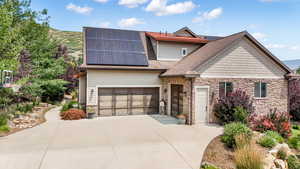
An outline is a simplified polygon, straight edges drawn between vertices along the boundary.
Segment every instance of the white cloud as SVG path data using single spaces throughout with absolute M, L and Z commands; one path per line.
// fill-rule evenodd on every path
M 256 39 L 261 40 L 266 40 L 265 37 L 266 39 L 267 35 L 263 33 L 259 32 L 256 32 L 251 35 L 254 36 Z
M 94 0 L 95 2 L 104 3 L 108 2 L 108 0 Z
M 272 49 L 282 49 L 287 48 L 287 46 L 283 44 L 267 44 L 266 47 Z
M 145 10 L 149 12 L 153 12 L 156 14 L 154 15 L 161 16 L 170 15 L 181 14 L 186 13 L 192 10 L 197 6 L 191 1 L 180 2 L 168 5 L 168 0 L 152 0 L 148 5 Z
M 109 27 L 111 23 L 109 22 L 102 22 L 101 24 L 100 22 L 100 27 L 104 28 L 108 28 Z
M 72 3 L 71 3 L 67 5 L 66 8 L 66 9 L 77 13 L 84 14 L 90 14 L 93 9 L 94 8 L 91 8 L 87 6 L 84 7 L 78 6 Z
M 270 44 L 266 45 L 267 48 L 274 49 L 282 49 L 294 51 L 300 51 L 300 45 L 293 45 L 279 44 Z
M 294 45 L 296 46 L 292 46 L 291 45 L 290 50 L 299 51 L 300 51 L 300 45 Z
M 139 19 L 135 18 L 125 18 L 127 19 L 122 19 L 118 22 L 118 26 L 122 28 L 124 28 L 133 27 L 137 25 L 144 24 L 144 22 Z
M 199 13 L 199 16 L 193 19 L 193 21 L 194 23 L 201 22 L 208 20 L 212 20 L 217 18 L 221 16 L 223 12 L 223 8 L 219 7 L 220 8 L 216 8 L 210 11 L 208 11 L 203 13 Z
M 121 5 L 123 5 L 129 8 L 133 8 L 138 7 L 138 6 L 147 2 L 149 1 L 147 0 L 119 0 L 118 4 Z

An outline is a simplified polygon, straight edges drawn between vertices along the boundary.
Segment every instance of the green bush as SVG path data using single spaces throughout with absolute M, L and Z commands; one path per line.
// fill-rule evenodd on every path
M 5 114 L 0 114 L 0 126 L 2 126 L 7 125 L 8 119 L 7 115 Z
M 258 141 L 259 144 L 264 147 L 269 148 L 273 148 L 277 143 L 275 139 L 269 136 L 265 135 L 261 137 Z
M 283 143 L 284 141 L 284 139 L 278 132 L 274 131 L 268 131 L 264 133 L 266 134 L 264 135 L 272 137 L 274 139 L 279 143 Z
M 240 106 L 237 107 L 233 109 L 234 111 L 234 115 L 233 113 L 234 119 L 234 121 L 239 122 L 245 123 L 247 119 L 248 115 L 248 114 L 247 110 Z
M 11 88 L 1 88 L 0 86 L 0 109 L 2 109 L 9 105 L 13 103 L 15 98 L 15 94 Z
M 11 129 L 7 126 L 9 125 L 2 125 L 4 126 L 0 126 L 0 132 L 7 132 Z
M 293 125 L 292 128 L 296 130 L 300 130 L 300 126 L 298 125 Z
M 289 138 L 287 142 L 289 146 L 290 147 L 294 149 L 300 150 L 300 135 L 296 135 L 298 136 L 293 136 Z
M 220 169 L 214 166 L 209 164 L 205 164 L 200 167 L 203 169 Z
M 20 88 L 20 91 L 24 97 L 25 97 L 32 101 L 36 101 L 37 98 L 42 96 L 43 92 L 42 88 L 41 90 L 41 85 L 38 83 L 28 83 L 28 84 L 23 86 L 23 87 Z
M 293 155 L 289 155 L 291 156 L 288 156 L 287 160 L 288 168 L 291 169 L 300 169 L 300 163 L 297 157 Z
M 61 112 L 63 112 L 73 108 L 79 108 L 79 103 L 76 101 L 70 101 L 66 102 L 63 106 L 61 110 Z
M 63 80 L 58 79 L 56 80 L 50 80 L 42 81 L 41 84 L 41 89 L 43 90 L 42 97 L 41 95 L 42 101 L 48 102 L 46 101 L 61 101 L 63 99 L 66 88 L 64 87 L 67 83 L 67 82 Z
M 235 137 L 239 135 L 244 134 L 247 138 L 251 139 L 252 133 L 251 129 L 250 129 L 244 124 L 239 122 L 236 122 L 232 123 L 225 125 L 224 129 L 224 133 L 222 137 L 221 138 L 222 142 L 224 142 L 227 146 L 232 148 L 233 147 L 236 145 L 235 141 Z

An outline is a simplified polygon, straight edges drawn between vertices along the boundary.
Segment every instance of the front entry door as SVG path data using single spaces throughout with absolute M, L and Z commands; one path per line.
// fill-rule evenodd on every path
M 173 84 L 171 86 L 171 115 L 175 117 L 177 115 L 180 113 L 183 113 L 183 85 L 179 85 Z
M 209 118 L 208 115 L 209 114 L 208 109 L 208 100 L 209 88 L 207 87 L 196 87 L 195 97 L 195 110 L 196 108 L 195 121 L 197 123 L 205 123 L 209 121 L 208 118 Z

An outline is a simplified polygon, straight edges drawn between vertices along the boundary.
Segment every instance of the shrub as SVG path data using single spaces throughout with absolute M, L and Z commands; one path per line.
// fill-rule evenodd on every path
M 65 103 L 62 108 L 61 112 L 63 112 L 73 108 L 79 108 L 79 103 L 76 101 L 69 101 Z
M 290 137 L 287 142 L 289 146 L 290 147 L 294 149 L 300 150 L 300 135 L 295 136 L 291 137 Z
M 61 119 L 66 120 L 78 120 L 86 117 L 86 115 L 84 111 L 79 109 L 71 109 L 63 112 L 61 112 L 60 117 L 61 115 Z
M 224 143 L 229 147 L 234 147 L 236 145 L 235 141 L 235 137 L 239 135 L 243 134 L 250 139 L 252 135 L 252 131 L 244 124 L 239 122 L 236 122 L 232 123 L 225 125 L 224 129 L 224 133 L 222 137 L 221 138 Z
M 259 144 L 264 147 L 269 148 L 273 148 L 277 143 L 275 139 L 269 136 L 265 135 L 261 137 L 258 141 Z
M 263 169 L 264 164 L 263 160 L 264 160 L 262 153 L 261 153 L 255 149 L 254 145 L 250 144 L 250 145 L 244 147 L 236 150 L 234 154 L 234 156 L 236 164 L 236 168 L 239 169 Z
M 2 109 L 9 105 L 13 103 L 15 98 L 15 94 L 11 88 L 1 88 L 0 86 L 0 109 Z
M 288 156 L 287 160 L 288 168 L 291 169 L 300 169 L 300 163 L 297 157 L 293 155 L 289 155 L 291 156 Z
M 254 113 L 249 116 L 248 121 L 249 124 L 252 129 L 257 131 L 264 132 L 270 130 L 278 132 L 278 133 L 284 137 L 287 137 L 291 135 L 291 126 L 290 117 L 288 112 L 278 112 L 275 108 L 273 111 L 272 109 L 269 113 L 265 114 L 260 114 Z
M 264 133 L 266 134 L 265 135 L 270 137 L 274 139 L 279 143 L 283 143 L 284 142 L 284 138 L 277 132 L 273 131 L 268 131 Z
M 290 94 L 289 98 L 290 106 L 290 112 L 292 116 L 293 120 L 299 121 L 300 119 L 300 81 L 298 80 L 294 80 L 289 82 L 289 88 Z
M 20 93 L 22 93 L 22 95 L 32 101 L 35 101 L 37 98 L 42 96 L 43 92 L 42 88 L 41 90 L 41 85 L 38 83 L 28 83 L 19 89 Z
M 43 91 L 41 98 L 42 98 L 42 101 L 61 101 L 63 99 L 66 88 L 63 86 L 67 84 L 67 82 L 59 79 L 56 80 L 50 80 L 42 81 L 41 84 L 41 88 Z
M 234 112 L 233 117 L 234 115 L 234 121 L 245 123 L 248 116 L 248 114 L 247 109 L 246 111 L 243 107 L 237 106 L 239 107 L 234 108 Z
M 7 126 L 9 125 L 2 125 L 4 126 L 0 126 L 0 131 L 3 132 L 7 132 L 11 129 Z
M 220 169 L 214 166 L 209 164 L 205 164 L 200 167 L 203 169 Z
M 293 125 L 292 128 L 296 130 L 300 130 L 300 126 L 298 125 Z
M 8 119 L 7 115 L 5 114 L 0 114 L 0 126 L 2 126 L 7 125 Z
M 279 149 L 277 153 L 277 158 L 282 160 L 286 160 L 287 158 L 287 150 L 286 149 L 282 147 L 282 148 Z
M 220 121 L 220 122 L 224 124 L 232 122 L 235 120 L 234 117 L 234 109 L 238 107 L 242 108 L 246 111 L 250 113 L 251 113 L 253 109 L 253 105 L 252 100 L 251 100 L 249 95 L 247 95 L 245 91 L 243 91 L 240 89 L 239 89 L 235 91 L 231 93 L 230 93 L 226 96 L 218 99 L 216 104 L 214 105 L 214 109 L 215 115 Z

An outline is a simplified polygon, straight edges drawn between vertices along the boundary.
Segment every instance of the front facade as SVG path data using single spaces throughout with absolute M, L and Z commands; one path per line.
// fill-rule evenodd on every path
M 288 111 L 288 76 L 293 72 L 281 62 L 250 35 L 246 31 L 225 37 L 213 37 L 197 35 L 187 28 L 183 28 L 171 34 L 163 33 L 91 28 L 84 28 L 84 62 L 81 66 L 79 93 L 79 102 L 86 106 L 87 113 L 94 113 L 99 116 L 137 115 L 144 114 L 163 114 L 175 116 L 179 113 L 184 113 L 188 115 L 188 124 L 216 122 L 213 110 L 214 104 L 218 98 L 233 90 L 240 89 L 244 90 L 253 98 L 255 111 L 259 113 L 264 113 L 276 107 L 279 111 Z

